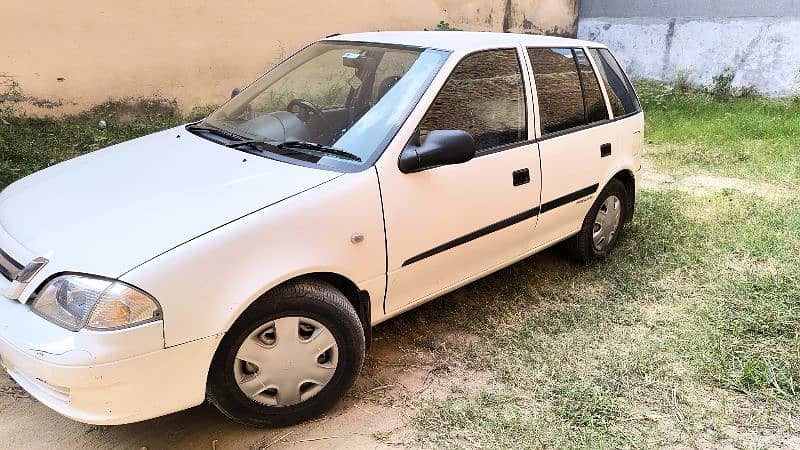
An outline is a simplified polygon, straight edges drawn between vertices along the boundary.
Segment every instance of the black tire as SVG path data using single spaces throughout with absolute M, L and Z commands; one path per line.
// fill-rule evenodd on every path
M 588 264 L 602 260 L 612 252 L 624 226 L 625 218 L 629 217 L 630 205 L 630 198 L 623 183 L 616 179 L 612 179 L 599 194 L 583 221 L 581 229 L 572 239 L 570 243 L 570 248 L 572 256 L 581 263 Z M 593 243 L 593 232 L 598 212 L 606 200 L 612 195 L 617 197 L 621 204 L 621 217 L 615 233 L 606 245 L 600 250 L 596 249 Z
M 335 405 L 353 385 L 360 371 L 364 359 L 365 345 L 364 331 L 356 311 L 346 297 L 332 285 L 313 279 L 303 279 L 278 287 L 271 291 L 245 311 L 223 338 L 212 362 L 207 383 L 207 397 L 222 413 L 238 423 L 256 427 L 287 426 L 317 417 Z M 314 396 L 302 402 L 286 406 L 269 406 L 255 401 L 245 395 L 236 382 L 233 369 L 237 353 L 243 341 L 260 326 L 272 320 L 288 316 L 303 316 L 323 324 L 335 338 L 338 349 L 338 362 L 333 376 L 324 388 Z

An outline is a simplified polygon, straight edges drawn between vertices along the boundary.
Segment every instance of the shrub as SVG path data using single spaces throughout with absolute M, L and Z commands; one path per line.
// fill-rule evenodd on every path
M 443 20 L 436 25 L 435 31 L 463 31 L 459 28 L 457 28 L 452 26 L 447 22 Z

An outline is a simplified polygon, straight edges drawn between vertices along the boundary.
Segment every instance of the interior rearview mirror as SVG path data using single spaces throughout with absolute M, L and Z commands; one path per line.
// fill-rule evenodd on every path
M 476 149 L 474 141 L 470 134 L 461 130 L 435 130 L 428 133 L 423 145 L 408 145 L 401 153 L 397 164 L 402 173 L 412 173 L 439 166 L 463 163 L 472 159 L 475 155 Z

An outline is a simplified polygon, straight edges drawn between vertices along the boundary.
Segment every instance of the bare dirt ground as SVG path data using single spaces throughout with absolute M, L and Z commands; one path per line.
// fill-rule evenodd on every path
M 476 338 L 453 330 L 444 318 L 434 323 L 418 311 L 412 311 L 375 328 L 374 344 L 367 356 L 364 368 L 353 390 L 336 408 L 320 419 L 293 427 L 267 430 L 248 428 L 231 422 L 207 404 L 182 412 L 136 424 L 111 427 L 90 426 L 69 420 L 48 409 L 29 396 L 4 373 L 0 375 L 0 448 L 144 448 L 243 449 L 292 448 L 315 449 L 344 448 L 392 448 L 414 446 L 414 433 L 410 421 L 419 408 L 434 397 L 442 398 L 455 388 L 486 389 L 495 384 L 490 375 L 466 369 L 458 359 L 442 359 L 442 344 L 455 354 L 473 344 Z M 786 194 L 777 186 L 703 174 L 697 174 L 679 178 L 658 171 L 645 160 L 642 184 L 643 189 L 676 189 L 688 192 L 706 193 L 732 189 L 764 195 L 779 196 Z M 546 253 L 535 258 L 551 258 Z
M 455 347 L 466 346 L 474 339 L 461 333 L 448 332 L 446 323 L 419 323 L 419 315 L 412 311 L 401 318 L 376 328 L 373 345 L 367 356 L 363 370 L 353 390 L 336 408 L 320 419 L 294 427 L 264 430 L 245 427 L 231 422 L 210 405 L 206 404 L 182 412 L 136 424 L 108 427 L 85 425 L 60 416 L 32 398 L 3 372 L 0 376 L 0 448 L 94 448 L 157 449 L 161 448 L 234 449 L 300 448 L 308 449 L 351 448 L 395 448 L 412 444 L 413 436 L 408 420 L 421 403 L 432 395 L 444 396 L 454 387 L 468 387 L 492 382 L 484 375 L 466 372 L 461 368 L 451 366 L 457 362 L 438 360 L 428 347 L 428 337 Z M 421 327 L 412 343 L 406 331 L 414 327 Z
M 770 183 L 753 181 L 730 177 L 717 176 L 702 172 L 690 174 L 685 176 L 676 176 L 657 170 L 649 160 L 643 158 L 640 176 L 640 188 L 648 190 L 674 189 L 695 195 L 702 195 L 719 192 L 729 189 L 772 198 L 780 198 L 794 195 L 790 190 Z

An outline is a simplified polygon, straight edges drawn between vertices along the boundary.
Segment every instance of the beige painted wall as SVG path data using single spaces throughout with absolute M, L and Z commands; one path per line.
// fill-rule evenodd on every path
M 306 0 L 284 1 L 256 0 L 72 0 L 0 0 L 0 75 L 19 84 L 28 111 L 40 114 L 55 114 L 80 110 L 110 98 L 159 94 L 168 98 L 176 98 L 185 109 L 198 105 L 222 102 L 233 87 L 245 84 L 303 44 L 331 33 L 434 28 L 441 19 L 466 30 L 541 32 L 574 35 L 577 18 L 577 0 Z M 58 107 L 45 109 L 34 104 L 61 103 Z

